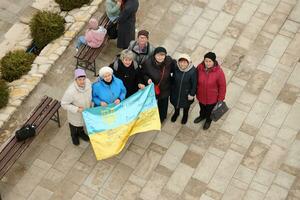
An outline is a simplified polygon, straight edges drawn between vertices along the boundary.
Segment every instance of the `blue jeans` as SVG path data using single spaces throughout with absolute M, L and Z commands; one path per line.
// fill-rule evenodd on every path
M 77 41 L 76 48 L 78 49 L 82 46 L 80 45 L 86 44 L 86 41 L 84 36 L 79 36 Z

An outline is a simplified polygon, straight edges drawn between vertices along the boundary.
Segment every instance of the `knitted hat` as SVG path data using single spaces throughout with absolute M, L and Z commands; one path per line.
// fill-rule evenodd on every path
M 216 54 L 212 52 L 209 52 L 204 55 L 204 59 L 207 58 L 208 58 L 215 62 L 216 60 Z
M 146 30 L 141 30 L 138 32 L 138 36 L 136 37 L 139 37 L 140 35 L 147 36 L 145 37 L 149 38 L 149 32 Z
M 98 29 L 98 23 L 97 19 L 93 18 L 92 17 L 89 21 L 88 26 L 89 29 L 93 29 L 94 30 Z
M 167 52 L 165 48 L 163 47 L 157 47 L 156 49 L 155 47 L 154 54 L 155 55 L 159 53 L 162 53 L 167 54 Z
M 182 59 L 184 59 L 188 61 L 188 63 L 191 63 L 191 59 L 189 55 L 185 54 L 180 54 L 178 58 L 178 62 L 179 61 Z
M 106 66 L 102 67 L 99 71 L 99 75 L 102 79 L 106 73 L 111 73 L 109 74 L 113 75 L 113 71 L 112 68 L 108 67 L 109 66 Z
M 74 79 L 77 79 L 79 77 L 84 77 L 82 76 L 86 77 L 86 74 L 84 70 L 79 68 L 75 70 L 74 75 Z

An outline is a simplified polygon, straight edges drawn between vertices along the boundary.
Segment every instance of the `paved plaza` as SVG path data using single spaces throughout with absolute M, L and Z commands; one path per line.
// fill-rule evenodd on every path
M 181 52 L 190 54 L 195 65 L 201 62 L 205 53 L 211 50 L 216 53 L 226 75 L 227 83 L 226 101 L 231 110 L 207 131 L 202 130 L 203 123 L 193 124 L 194 118 L 198 116 L 199 106 L 195 103 L 190 111 L 189 120 L 185 126 L 180 124 L 180 116 L 176 123 L 169 122 L 173 111 L 170 105 L 168 118 L 159 132 L 140 133 L 131 138 L 127 146 L 118 156 L 102 161 L 96 161 L 91 145 L 82 141 L 79 147 L 72 145 L 65 111 L 60 109 L 62 126 L 60 129 L 51 121 L 0 182 L 0 191 L 4 200 L 154 200 L 293 200 L 300 199 L 300 35 L 300 1 L 294 0 L 141 0 L 136 25 L 139 30 L 144 28 L 150 31 L 150 40 L 155 46 L 163 45 L 174 58 Z M 62 56 L 7 124 L 7 128 L 14 129 L 24 121 L 29 113 L 45 94 L 60 99 L 73 77 L 75 48 L 73 43 Z M 98 68 L 111 62 L 118 51 L 115 41 L 111 41 L 99 56 L 97 62 Z M 96 12 L 95 17 L 100 17 L 104 10 L 103 6 Z M 95 80 L 91 72 L 88 72 L 89 79 Z

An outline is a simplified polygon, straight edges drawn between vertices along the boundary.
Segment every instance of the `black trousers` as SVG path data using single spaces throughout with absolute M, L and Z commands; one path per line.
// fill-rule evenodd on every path
M 69 122 L 69 126 L 71 134 L 72 137 L 76 137 L 77 135 L 77 137 L 81 134 L 85 134 L 83 126 L 79 127 L 75 126 L 70 123 Z
M 160 117 L 160 121 L 162 122 L 166 119 L 167 115 L 168 105 L 169 100 L 168 97 L 167 98 L 159 99 L 157 101 L 159 112 Z
M 183 108 L 183 116 L 188 115 L 188 114 L 190 107 L 190 106 Z M 180 109 L 182 108 L 175 108 L 174 106 L 175 112 L 175 114 L 178 115 L 180 114 Z
M 205 118 L 207 122 L 211 122 L 213 120 L 210 117 L 211 113 L 213 109 L 216 104 L 217 103 L 213 104 L 209 104 L 205 105 L 201 103 L 199 103 L 200 107 L 200 116 Z

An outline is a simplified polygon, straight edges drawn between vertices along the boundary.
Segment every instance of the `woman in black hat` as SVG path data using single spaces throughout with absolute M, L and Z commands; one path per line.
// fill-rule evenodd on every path
M 170 94 L 171 86 L 171 73 L 173 72 L 174 66 L 175 63 L 171 57 L 167 55 L 167 50 L 163 47 L 157 47 L 154 51 L 154 55 L 149 58 L 142 64 L 142 68 L 141 70 L 143 75 L 144 81 L 148 84 L 154 83 L 155 87 L 155 91 L 159 110 L 160 120 L 162 122 L 166 119 L 167 115 L 168 103 Z

